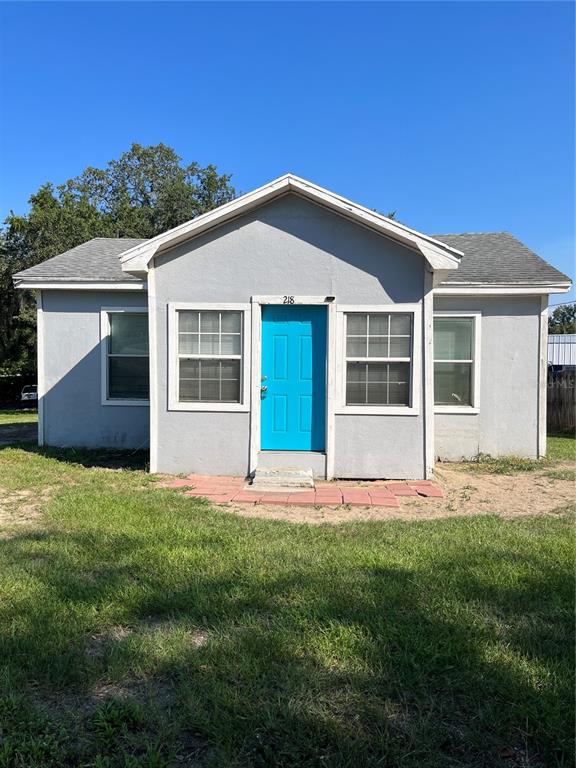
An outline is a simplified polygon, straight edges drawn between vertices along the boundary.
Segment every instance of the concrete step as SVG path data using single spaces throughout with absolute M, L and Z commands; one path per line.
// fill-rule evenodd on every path
M 253 480 L 249 488 L 252 490 L 275 492 L 295 492 L 299 490 L 314 489 L 314 477 L 312 469 L 304 469 L 293 467 L 258 467 L 255 472 Z

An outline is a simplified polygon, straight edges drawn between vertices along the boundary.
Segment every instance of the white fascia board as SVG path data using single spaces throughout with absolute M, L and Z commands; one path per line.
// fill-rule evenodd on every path
M 103 290 L 107 291 L 111 290 L 116 291 L 144 291 L 148 288 L 146 282 L 140 283 L 136 283 L 131 281 L 121 282 L 83 282 L 75 281 L 47 282 L 34 281 L 34 282 L 22 280 L 15 282 L 15 289 L 22 289 L 61 290 Z
M 461 283 L 463 284 L 442 285 L 434 288 L 434 295 L 444 296 L 503 295 L 542 295 L 569 292 L 572 283 L 545 284 L 498 284 L 476 283 Z
M 167 247 L 171 247 L 264 204 L 275 198 L 290 192 L 296 193 L 376 231 L 419 251 L 429 261 L 432 268 L 436 268 L 430 259 L 444 269 L 456 269 L 463 253 L 434 239 L 398 223 L 303 179 L 289 173 L 273 181 L 222 206 L 157 236 L 127 251 L 120 257 L 123 270 L 129 272 L 145 272 L 154 255 Z
M 458 268 L 460 263 L 459 258 L 447 253 L 436 246 L 419 239 L 418 244 L 418 248 L 429 264 L 432 270 L 453 270 Z

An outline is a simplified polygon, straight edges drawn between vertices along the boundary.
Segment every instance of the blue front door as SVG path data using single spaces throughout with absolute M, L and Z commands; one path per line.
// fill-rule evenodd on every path
M 261 413 L 261 449 L 268 450 L 322 451 L 325 447 L 326 375 L 326 306 L 282 305 L 264 305 L 262 309 L 262 376 Z

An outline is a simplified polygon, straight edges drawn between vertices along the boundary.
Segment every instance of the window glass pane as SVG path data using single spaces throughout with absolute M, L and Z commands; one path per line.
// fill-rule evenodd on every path
M 193 401 L 199 401 L 199 379 L 180 379 L 180 401 L 184 402 Z
M 367 337 L 348 337 L 347 342 L 347 357 L 367 357 Z
M 372 337 L 372 335 L 369 339 L 368 352 L 368 357 L 389 357 L 388 348 L 388 337 Z
M 411 335 L 411 316 L 407 314 L 397 314 L 395 313 L 390 315 L 390 333 L 400 335 Z
M 388 363 L 371 363 L 367 365 L 367 377 L 369 383 L 379 383 L 386 382 L 388 377 Z
M 348 363 L 347 368 L 347 381 L 352 383 L 363 382 L 366 380 L 366 363 Z
M 367 315 L 355 314 L 347 314 L 347 335 L 365 335 L 367 332 Z
M 148 355 L 148 315 L 141 314 L 112 312 L 108 314 L 110 327 L 109 352 L 112 354 L 123 354 Z
M 200 331 L 203 333 L 211 333 L 219 331 L 220 313 L 216 311 L 202 311 L 200 314 Z
M 239 380 L 240 376 L 240 361 L 236 360 L 227 360 L 220 363 L 221 378 L 224 380 Z
M 202 360 L 199 364 L 199 377 L 204 381 L 219 379 L 221 365 L 218 360 Z
M 220 351 L 222 355 L 228 354 L 239 355 L 241 352 L 241 336 L 238 334 L 222 334 L 221 341 L 221 349 Z
M 410 357 L 410 337 L 397 336 L 397 337 L 392 336 L 390 339 L 390 357 Z
M 220 384 L 219 379 L 215 379 L 201 378 L 200 383 L 200 401 L 219 402 L 220 400 Z
M 147 357 L 108 357 L 108 398 L 113 399 L 148 399 L 149 393 L 149 362 Z
M 369 383 L 367 389 L 367 404 L 387 404 L 387 385 L 386 381 L 381 383 Z
M 199 313 L 196 311 L 178 311 L 179 319 L 179 332 L 197 332 L 199 329 Z
M 180 401 L 217 402 L 240 402 L 240 360 L 180 360 Z
M 240 402 L 240 384 L 239 380 L 231 381 L 222 380 L 221 385 L 221 402 Z
M 434 321 L 434 355 L 436 360 L 472 360 L 473 325 L 474 318 L 440 318 L 436 317 Z
M 472 363 L 450 363 L 436 362 L 434 368 L 434 380 L 435 404 L 440 405 L 471 405 L 472 381 Z
M 199 336 L 196 334 L 179 334 L 179 354 L 198 354 L 199 350 Z
M 180 375 L 180 379 L 199 379 L 199 361 L 195 360 L 181 360 L 179 364 Z
M 241 329 L 241 312 L 230 312 L 226 311 L 221 313 L 222 332 L 233 332 L 240 333 Z
M 366 385 L 357 383 L 348 383 L 346 389 L 346 403 L 350 405 L 362 405 L 366 404 Z
M 390 363 L 388 367 L 388 405 L 409 405 L 409 393 L 410 367 L 410 363 Z
M 369 331 L 370 335 L 388 335 L 389 331 L 389 315 L 381 314 L 371 314 L 369 321 Z
M 410 363 L 348 363 L 347 370 L 346 403 L 350 405 L 409 405 Z
M 218 334 L 200 334 L 200 354 L 219 354 L 220 351 L 219 346 L 219 338 Z

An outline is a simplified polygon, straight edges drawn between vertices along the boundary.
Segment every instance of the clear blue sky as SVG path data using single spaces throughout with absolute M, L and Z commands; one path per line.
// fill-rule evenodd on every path
M 574 277 L 574 7 L 570 2 L 239 3 L 45 3 L 4 3 L 0 6 L 2 73 L 2 120 L 0 182 L 0 215 L 26 211 L 28 197 L 45 181 L 60 183 L 89 165 L 102 166 L 134 143 L 169 143 L 187 161 L 213 163 L 230 174 L 238 191 L 249 190 L 289 170 L 379 211 L 397 210 L 401 221 L 427 233 L 509 230 L 554 264 Z

